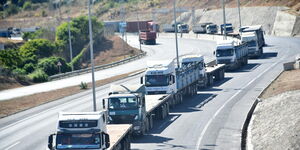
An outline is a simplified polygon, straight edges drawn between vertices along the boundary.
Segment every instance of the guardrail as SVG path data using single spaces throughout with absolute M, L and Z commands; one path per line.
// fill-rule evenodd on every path
M 108 64 L 101 65 L 99 66 L 95 66 L 95 71 L 97 71 L 109 68 L 123 64 L 139 59 L 143 57 L 148 53 L 145 52 L 143 52 L 137 55 L 133 56 L 132 56 L 128 58 L 115 62 Z M 73 76 L 79 75 L 85 73 L 91 72 L 91 67 L 88 68 L 77 70 L 70 72 L 63 73 L 55 75 L 49 77 L 49 80 L 53 80 L 60 79 Z

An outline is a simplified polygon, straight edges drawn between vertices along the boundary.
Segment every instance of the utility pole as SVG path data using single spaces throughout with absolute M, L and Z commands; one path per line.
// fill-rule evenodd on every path
M 241 29 L 242 25 L 241 20 L 240 7 L 240 0 L 237 0 L 238 7 L 239 21 L 239 26 Z
M 173 6 L 174 8 L 173 7 L 174 13 L 174 20 L 175 34 L 176 49 L 176 53 L 177 65 L 178 69 L 180 67 L 179 62 L 178 46 L 177 32 L 177 28 L 176 13 L 176 0 L 174 0 Z
M 224 39 L 227 40 L 227 36 L 226 25 L 226 21 L 225 8 L 224 0 L 222 0 L 223 14 L 223 25 L 224 23 L 223 27 Z
M 93 88 L 92 86 L 93 92 L 93 110 L 96 111 L 97 111 L 96 108 L 96 100 L 95 85 L 94 67 L 94 63 L 93 48 L 93 40 L 92 29 L 91 14 L 91 7 L 90 0 L 88 0 L 88 8 L 89 24 L 89 29 L 90 45 L 90 56 L 92 68 L 92 84 Z
M 140 33 L 140 26 L 139 17 L 139 13 L 137 10 L 137 21 L 138 29 L 139 43 L 140 51 L 142 51 L 141 46 Z
M 195 7 L 192 7 L 192 26 L 196 25 L 195 24 Z
M 71 63 L 73 58 L 72 49 L 71 34 L 70 29 L 70 17 L 68 17 L 68 27 L 69 41 L 70 56 L 70 61 Z M 71 70 L 74 71 L 74 67 L 72 63 L 71 64 Z

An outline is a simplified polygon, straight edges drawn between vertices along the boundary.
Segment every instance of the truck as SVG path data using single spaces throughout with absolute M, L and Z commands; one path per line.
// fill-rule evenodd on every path
M 175 25 L 173 24 L 165 24 L 162 26 L 163 32 L 169 33 L 167 32 L 175 32 Z
M 171 97 L 165 94 L 163 95 L 144 95 L 146 94 L 145 90 L 145 86 L 141 84 L 134 84 L 126 85 L 120 84 L 122 85 L 111 85 L 110 90 L 108 97 L 103 99 L 103 104 L 104 108 L 108 111 L 108 124 L 132 124 L 133 128 L 133 135 L 143 135 L 151 129 L 153 125 L 154 120 L 163 119 L 169 114 L 169 106 L 168 102 Z
M 178 27 L 178 32 L 181 33 L 189 33 L 189 25 L 187 24 L 179 24 Z
M 264 32 L 262 26 L 263 25 L 255 25 L 253 26 L 245 26 L 241 27 L 239 31 L 240 31 L 240 34 L 243 34 L 249 32 L 255 32 L 258 40 L 257 43 L 258 41 L 258 47 L 262 47 L 266 45 L 264 36 Z
M 219 40 L 221 41 L 217 41 L 216 51 L 214 53 L 216 56 L 216 60 L 217 64 L 225 64 L 226 70 L 234 70 L 239 68 L 244 65 L 248 64 L 248 48 L 246 43 L 242 43 L 241 41 L 237 40 Z
M 256 33 L 257 32 L 246 32 L 242 34 L 241 35 L 241 41 L 245 43 L 247 43 L 248 49 L 248 54 L 249 52 L 248 56 L 251 57 L 256 57 L 254 58 L 260 57 L 263 53 L 263 48 L 262 44 L 260 44 L 258 37 Z
M 203 55 L 187 55 L 181 58 L 181 67 L 175 67 L 174 60 L 154 61 L 148 61 L 148 67 L 145 73 L 144 77 L 142 77 L 141 82 L 145 84 L 146 92 L 149 95 L 153 95 L 168 94 L 173 98 L 169 102 L 169 106 L 173 106 L 183 101 L 183 97 L 195 95 L 200 88 L 212 85 L 214 81 L 222 80 L 224 77 L 224 65 L 215 65 L 209 66 L 205 65 Z
M 147 30 L 143 30 L 145 31 L 140 31 L 139 35 L 139 39 L 142 44 L 149 44 L 154 45 L 156 44 L 156 40 L 157 36 L 156 37 L 156 32 Z
M 207 33 L 207 29 L 206 31 L 207 27 L 206 29 L 207 25 L 214 24 L 209 22 L 208 23 L 204 23 L 198 24 L 193 26 L 192 29 L 195 34 L 203 33 Z
M 218 29 L 216 24 L 210 24 L 206 25 L 206 33 L 209 34 L 214 34 L 218 32 Z
M 231 23 L 227 23 L 225 24 L 221 24 L 220 26 L 221 34 L 224 34 L 225 32 L 224 31 L 226 27 L 226 35 L 228 33 L 233 33 L 233 27 Z
M 130 150 L 130 141 L 131 125 L 127 124 L 117 125 L 106 125 L 107 121 L 107 112 L 103 111 L 97 112 L 60 112 L 59 115 L 57 129 L 56 133 L 52 134 L 48 137 L 48 148 L 51 150 L 83 149 L 87 149 L 102 150 L 106 149 L 111 150 Z

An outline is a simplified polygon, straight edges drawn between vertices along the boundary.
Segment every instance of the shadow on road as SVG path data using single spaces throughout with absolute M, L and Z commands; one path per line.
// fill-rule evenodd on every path
M 262 59 L 269 59 L 275 57 L 277 57 L 278 53 L 276 52 L 267 52 L 263 53 L 263 55 L 259 58 Z
M 155 135 L 148 134 L 146 135 L 145 135 L 141 137 L 140 136 L 134 137 L 133 138 L 131 143 L 162 143 L 167 142 L 174 139 L 171 138 L 163 137 Z
M 247 65 L 242 67 L 242 68 L 232 71 L 229 72 L 231 73 L 235 73 L 246 72 L 250 72 L 254 70 L 262 64 L 256 63 L 250 63 L 252 64 L 247 64 Z
M 223 80 L 215 82 L 213 86 L 216 87 L 220 86 L 233 78 L 234 77 L 225 77 Z M 203 91 L 209 91 L 207 90 L 212 91 L 222 91 L 222 89 L 209 88 L 209 89 Z

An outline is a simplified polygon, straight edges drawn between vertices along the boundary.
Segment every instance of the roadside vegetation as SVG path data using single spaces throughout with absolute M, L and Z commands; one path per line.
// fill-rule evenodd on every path
M 75 69 L 80 69 L 82 68 L 81 64 L 87 60 L 87 52 L 89 40 L 88 25 L 88 18 L 85 16 L 81 16 L 73 19 L 70 23 L 70 30 L 72 34 L 72 39 L 73 54 L 74 58 L 73 61 L 70 61 L 70 56 L 68 36 L 68 24 L 66 21 L 57 27 L 56 35 L 51 36 L 51 32 L 45 29 L 41 29 L 36 32 L 30 33 L 24 33 L 23 38 L 28 41 L 18 48 L 8 49 L 0 51 L 0 66 L 4 72 L 8 75 L 12 75 L 18 78 L 35 82 L 43 82 L 48 80 L 48 76 L 54 75 L 60 73 L 71 71 L 71 65 L 73 65 Z M 101 42 L 103 39 L 103 24 L 95 19 L 97 18 L 92 18 L 93 30 L 94 37 L 95 43 L 94 47 L 99 47 Z M 61 65 L 59 69 L 58 65 L 59 62 Z M 53 41 L 53 36 L 56 38 Z

